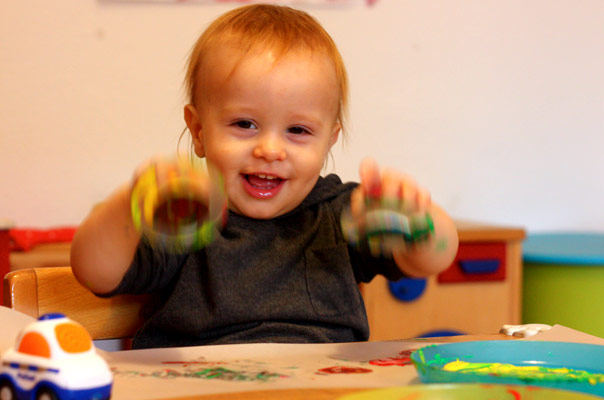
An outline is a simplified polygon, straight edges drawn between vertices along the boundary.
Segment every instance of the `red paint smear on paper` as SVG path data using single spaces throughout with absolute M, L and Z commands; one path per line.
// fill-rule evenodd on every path
M 403 366 L 412 364 L 410 357 L 411 353 L 415 350 L 405 350 L 400 352 L 398 356 L 394 357 L 390 357 L 381 359 L 377 359 L 369 361 L 370 365 L 383 366 L 395 366 L 393 365 Z
M 374 372 L 370 369 L 357 367 L 337 366 L 333 366 L 335 367 L 330 367 L 319 369 L 317 373 L 326 374 L 350 374 L 367 373 Z
M 210 366 L 219 365 L 224 365 L 228 364 L 226 362 L 216 361 L 163 361 L 162 364 L 177 364 L 181 365 L 185 367 L 192 365 L 206 365 Z
M 508 393 L 512 394 L 514 396 L 515 400 L 521 400 L 521 395 L 515 390 L 511 389 L 507 389 Z

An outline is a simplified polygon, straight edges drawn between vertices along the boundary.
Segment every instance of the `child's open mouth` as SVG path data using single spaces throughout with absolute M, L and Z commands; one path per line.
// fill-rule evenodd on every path
M 276 176 L 261 174 L 244 174 L 244 186 L 249 194 L 254 197 L 264 199 L 270 198 L 276 195 L 280 190 L 285 180 Z

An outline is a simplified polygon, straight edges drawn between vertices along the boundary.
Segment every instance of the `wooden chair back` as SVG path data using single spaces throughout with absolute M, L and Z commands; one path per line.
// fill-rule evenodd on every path
M 143 321 L 140 314 L 141 307 L 147 302 L 148 296 L 121 295 L 109 298 L 100 298 L 96 296 L 77 282 L 70 267 L 45 267 L 19 270 L 8 273 L 4 279 L 4 305 L 12 309 L 19 311 L 36 318 L 46 313 L 61 313 L 83 325 L 88 331 L 93 339 L 125 339 L 132 338 Z

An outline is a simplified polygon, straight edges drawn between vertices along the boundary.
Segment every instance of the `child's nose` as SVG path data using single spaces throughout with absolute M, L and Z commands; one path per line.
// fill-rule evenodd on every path
M 282 161 L 286 159 L 287 155 L 284 144 L 279 136 L 280 135 L 266 134 L 261 137 L 253 151 L 254 158 L 255 157 L 264 159 L 268 162 L 278 161 Z

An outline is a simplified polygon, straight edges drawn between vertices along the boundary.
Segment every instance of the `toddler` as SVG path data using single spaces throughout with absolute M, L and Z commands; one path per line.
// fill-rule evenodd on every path
M 229 203 L 226 225 L 206 248 L 181 254 L 160 249 L 134 228 L 130 208 L 131 182 L 119 188 L 91 212 L 78 229 L 72 244 L 71 261 L 75 277 L 97 295 L 108 296 L 125 293 L 153 295 L 145 311 L 145 322 L 134 339 L 133 348 L 257 342 L 343 342 L 368 340 L 369 331 L 366 313 L 358 285 L 380 274 L 391 280 L 435 274 L 449 266 L 458 248 L 457 232 L 452 221 L 412 179 L 392 170 L 382 170 L 370 159 L 360 165 L 360 183 L 343 183 L 336 175 L 320 176 L 328 155 L 344 127 L 347 103 L 347 78 L 342 59 L 332 39 L 314 18 L 303 12 L 285 6 L 251 5 L 229 11 L 212 23 L 193 46 L 186 78 L 189 100 L 183 111 L 196 157 L 204 158 L 221 173 Z M 362 219 L 368 193 L 378 186 L 383 199 L 404 205 L 407 210 L 430 213 L 435 228 L 431 239 L 421 244 L 393 249 L 392 254 L 378 255 L 346 243 L 340 223 L 341 212 L 351 206 L 353 218 Z

